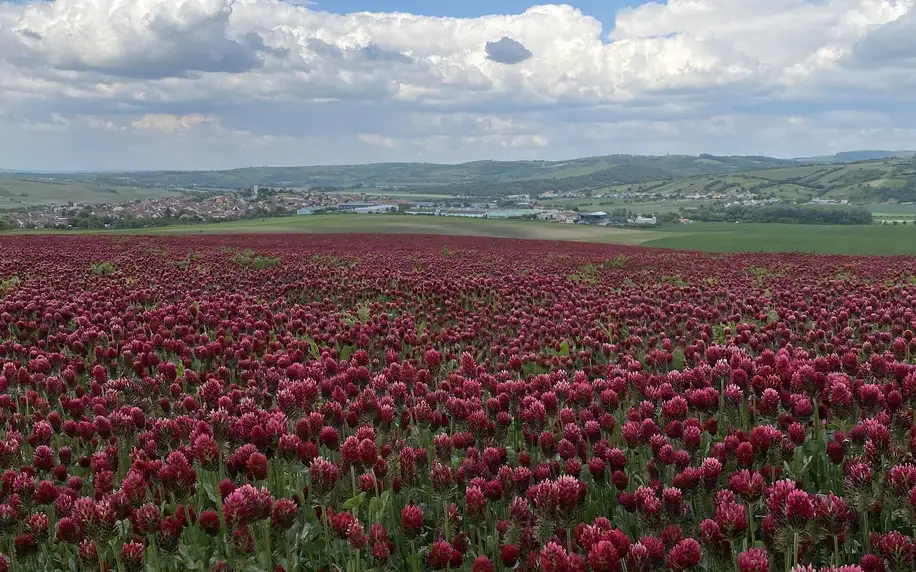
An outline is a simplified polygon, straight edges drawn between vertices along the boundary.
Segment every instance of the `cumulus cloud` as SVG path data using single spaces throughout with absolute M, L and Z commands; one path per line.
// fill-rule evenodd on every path
M 191 114 L 180 116 L 165 114 L 146 114 L 131 122 L 132 128 L 139 132 L 149 132 L 167 134 L 183 135 L 188 133 L 196 127 L 211 124 L 219 124 L 215 118 L 197 114 Z
M 853 47 L 851 58 L 853 62 L 866 66 L 884 66 L 888 67 L 902 65 L 912 66 L 916 61 L 916 49 L 914 49 L 914 38 L 916 38 L 916 13 L 907 13 L 867 35 Z
M 6 36 L 14 61 L 41 63 L 62 71 L 91 72 L 136 79 L 159 79 L 173 77 L 187 77 L 196 72 L 242 73 L 261 67 L 266 54 L 271 53 L 258 32 L 229 29 L 234 8 L 232 0 L 151 0 L 135 2 L 126 0 L 66 0 L 62 2 L 33 3 L 25 6 Z
M 196 161 L 200 168 L 229 164 L 295 163 L 548 157 L 618 152 L 622 143 L 628 152 L 734 152 L 813 155 L 842 144 L 886 147 L 905 139 L 916 126 L 906 95 L 916 81 L 915 0 L 674 0 L 651 2 L 618 11 L 613 21 L 601 22 L 568 5 L 535 5 L 523 13 L 472 18 L 438 18 L 402 13 L 328 14 L 319 4 L 271 0 L 0 0 L 0 130 L 24 136 L 0 141 L 1 167 L 51 168 L 89 157 L 83 168 L 113 168 L 156 167 Z M 851 112 L 852 123 L 834 127 L 820 119 L 825 112 Z M 182 142 L 172 148 L 153 144 L 150 133 Z M 126 155 L 129 165 L 111 166 L 115 146 Z M 53 132 L 57 138 L 51 146 L 39 136 Z
M 397 145 L 397 141 L 393 138 L 373 133 L 364 134 L 362 133 L 357 136 L 359 141 L 368 145 L 386 148 L 393 148 Z
M 530 58 L 533 54 L 524 45 L 517 41 L 508 37 L 504 36 L 499 41 L 486 43 L 485 48 L 488 59 L 496 62 L 508 64 L 514 64 L 522 62 Z

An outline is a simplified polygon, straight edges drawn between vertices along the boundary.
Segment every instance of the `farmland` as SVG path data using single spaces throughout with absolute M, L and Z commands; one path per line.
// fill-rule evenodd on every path
M 70 180 L 61 181 L 0 178 L 0 209 L 13 209 L 41 205 L 63 205 L 69 202 L 82 203 L 105 203 L 174 196 L 180 196 L 180 191 L 161 188 L 140 188 L 122 185 L 112 185 Z
M 815 198 L 845 199 L 860 202 L 916 199 L 916 170 L 912 157 L 893 157 L 846 163 L 801 163 L 797 161 L 765 157 L 717 156 L 640 156 L 618 155 L 574 159 L 565 161 L 482 161 L 453 165 L 417 163 L 260 168 L 213 171 L 60 174 L 51 177 L 59 183 L 154 189 L 188 188 L 238 190 L 250 188 L 254 185 L 294 188 L 313 187 L 339 191 L 364 189 L 368 192 L 429 197 L 497 197 L 522 193 L 535 195 L 548 191 L 603 193 L 655 193 L 672 197 L 713 191 L 753 192 L 793 200 Z M 50 177 L 38 174 L 8 173 L 0 176 L 0 181 L 21 179 L 42 180 Z
M 916 254 L 916 244 L 912 243 L 916 235 L 916 226 L 905 225 L 891 226 L 872 225 L 868 226 L 774 224 L 697 223 L 689 225 L 680 225 L 669 235 L 641 242 L 645 246 L 719 252 L 761 251 L 780 252 L 811 252 L 827 254 Z
M 393 234 L 426 234 L 460 236 L 478 236 L 500 238 L 518 238 L 623 244 L 635 244 L 669 236 L 660 232 L 642 230 L 575 225 L 566 225 L 544 222 L 509 220 L 494 220 L 402 215 L 315 215 L 307 216 L 257 219 L 202 225 L 179 226 L 156 229 L 151 233 L 176 235 L 201 234 L 312 233 L 317 234 L 350 234 L 354 235 L 378 233 Z M 150 230 L 142 230 L 135 233 L 148 234 Z
M 105 173 L 86 173 L 67 175 L 72 179 L 100 184 L 129 184 L 145 187 L 193 187 L 234 189 L 249 188 L 253 185 L 290 187 L 309 186 L 353 187 L 393 186 L 426 194 L 477 194 L 477 190 L 491 188 L 497 194 L 512 194 L 522 187 L 537 186 L 547 182 L 548 186 L 562 184 L 574 189 L 602 181 L 621 182 L 644 181 L 708 173 L 723 173 L 792 165 L 794 161 L 764 157 L 728 157 L 672 155 L 668 156 L 645 156 L 618 155 L 580 158 L 560 161 L 476 161 L 456 165 L 423 163 L 382 163 L 362 165 L 333 165 L 294 167 L 257 167 L 215 171 L 160 171 Z
M 716 252 L 807 252 L 829 254 L 916 254 L 916 227 L 910 225 L 869 226 L 705 223 L 666 225 L 651 229 L 642 229 L 570 225 L 531 221 L 491 220 L 401 215 L 315 215 L 307 216 L 258 219 L 199 225 L 188 225 L 125 231 L 108 231 L 113 235 L 136 234 L 162 235 L 241 234 L 347 234 L 355 236 L 374 233 L 414 235 L 420 234 L 565 241 L 643 246 Z M 81 230 L 69 234 L 84 234 Z M 41 233 L 27 232 L 31 236 Z
M 748 170 L 736 173 L 715 173 L 681 176 L 675 178 L 610 186 L 598 192 L 642 194 L 650 192 L 671 199 L 709 193 L 747 193 L 793 201 L 818 199 L 846 200 L 856 203 L 883 202 L 888 200 L 913 201 L 916 197 L 916 169 L 912 158 L 894 158 L 852 163 L 779 166 L 762 170 Z
M 0 238 L 2 359 L 0 397 L 2 485 L 0 494 L 0 570 L 283 570 L 620 571 L 907 570 L 916 511 L 913 423 L 916 400 L 916 258 L 795 254 L 729 254 L 655 250 L 632 246 L 431 235 L 272 234 L 184 236 L 7 236 Z
M 912 223 L 916 186 L 916 164 L 912 157 L 891 157 L 851 163 L 823 162 L 811 163 L 763 157 L 665 156 L 633 156 L 619 155 L 556 161 L 483 161 L 454 165 L 407 163 L 337 166 L 259 168 L 198 172 L 82 173 L 58 174 L 0 173 L 0 227 L 13 229 L 146 228 L 201 222 L 279 217 L 305 209 L 326 211 L 350 201 L 382 206 L 397 204 L 407 209 L 464 208 L 470 209 L 533 208 L 552 218 L 558 210 L 626 210 L 633 214 L 660 215 L 669 221 L 684 217 L 704 221 L 809 222 L 871 222 L 870 211 L 878 223 Z M 551 238 L 535 228 L 514 235 Z M 449 222 L 441 224 L 460 234 L 475 234 Z M 557 238 L 581 238 L 578 232 L 563 231 Z M 269 225 L 268 231 L 284 226 L 286 222 Z M 804 204 L 805 212 L 791 209 Z
M 425 196 L 497 197 L 518 194 L 537 195 L 546 191 L 601 193 L 656 194 L 671 198 L 711 192 L 754 193 L 788 200 L 831 199 L 858 202 L 913 201 L 916 197 L 916 168 L 913 157 L 891 157 L 846 163 L 826 162 L 809 163 L 768 157 L 718 156 L 639 156 L 617 155 L 557 161 L 482 161 L 453 165 L 414 163 L 391 163 L 360 165 L 236 169 L 224 171 L 187 172 L 96 173 L 67 175 L 72 180 L 98 184 L 128 184 L 140 187 L 163 187 L 242 189 L 256 184 L 286 187 L 310 186 L 340 190 L 365 189 L 370 191 Z

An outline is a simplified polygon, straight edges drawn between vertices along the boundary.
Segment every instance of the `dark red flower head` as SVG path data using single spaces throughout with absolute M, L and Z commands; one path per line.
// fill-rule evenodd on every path
M 758 548 L 754 548 L 739 554 L 737 558 L 737 563 L 739 572 L 770 572 L 769 558 L 766 550 Z
M 401 525 L 404 532 L 408 537 L 415 537 L 422 531 L 424 515 L 420 507 L 413 504 L 408 504 L 401 510 Z
M 689 570 L 699 565 L 702 555 L 701 547 L 697 541 L 692 538 L 686 538 L 677 543 L 671 550 L 668 555 L 668 566 L 670 570 L 679 571 Z

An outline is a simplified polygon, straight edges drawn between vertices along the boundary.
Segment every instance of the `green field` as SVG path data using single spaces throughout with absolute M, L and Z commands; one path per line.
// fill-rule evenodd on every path
M 103 185 L 90 182 L 72 181 L 56 181 L 0 179 L 0 208 L 19 208 L 40 205 L 62 205 L 70 201 L 77 203 L 106 203 L 174 196 L 179 196 L 182 192 L 160 188 L 143 188 L 119 185 Z
M 434 201 L 446 199 L 456 199 L 461 198 L 454 195 L 430 193 L 424 194 L 418 194 L 402 190 L 394 190 L 374 188 L 361 188 L 343 191 L 334 191 L 326 193 L 329 195 L 353 195 L 380 196 L 401 199 L 409 199 L 415 201 Z M 298 189 L 305 189 L 305 186 Z
M 689 225 L 674 225 L 658 231 L 666 232 L 667 228 L 676 228 L 682 232 L 643 242 L 644 246 L 679 249 L 725 252 L 749 251 L 791 252 L 796 251 L 829 254 L 916 254 L 916 226 L 908 225 L 890 226 L 852 226 L 830 225 L 697 223 Z
M 790 200 L 808 200 L 815 197 L 850 200 L 857 203 L 884 202 L 889 199 L 905 201 L 916 199 L 916 163 L 911 159 L 888 159 L 856 163 L 781 166 L 731 173 L 709 173 L 676 177 L 669 179 L 611 186 L 600 192 L 640 194 L 649 192 L 671 197 L 730 192 L 747 192 Z
M 658 214 L 678 211 L 682 209 L 688 210 L 697 208 L 703 205 L 708 205 L 714 201 L 708 200 L 688 200 L 684 199 L 663 201 L 632 202 L 621 199 L 602 198 L 598 199 L 559 199 L 542 202 L 544 206 L 557 209 L 565 209 L 578 208 L 580 212 L 599 211 L 609 212 L 617 209 L 624 208 L 638 214 Z
M 705 223 L 667 225 L 649 230 L 583 226 L 525 221 L 490 220 L 400 215 L 319 215 L 251 220 L 202 225 L 195 225 L 124 231 L 110 231 L 106 234 L 157 234 L 180 235 L 268 233 L 329 233 L 350 234 L 373 233 L 412 234 L 434 234 L 571 241 L 645 246 L 650 247 L 721 252 L 751 251 L 772 252 L 814 252 L 828 254 L 916 254 L 916 225 L 860 226 Z M 62 231 L 66 233 L 80 234 L 87 231 Z
M 209 234 L 264 233 L 343 233 L 350 234 L 373 233 L 406 234 L 440 234 L 462 236 L 479 236 L 625 244 L 639 244 L 646 241 L 664 237 L 670 234 L 656 231 L 571 225 L 529 221 L 494 220 L 402 215 L 317 215 L 307 216 L 259 219 L 202 225 L 169 227 L 131 231 L 112 231 L 139 234 Z
M 864 205 L 864 208 L 877 216 L 880 215 L 891 215 L 916 214 L 916 204 L 910 203 L 912 204 L 870 204 Z

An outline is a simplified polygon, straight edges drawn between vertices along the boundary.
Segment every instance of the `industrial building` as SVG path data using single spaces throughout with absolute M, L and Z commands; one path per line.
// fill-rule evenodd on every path
M 609 217 L 608 213 L 601 211 L 589 213 L 582 213 L 579 218 L 578 223 L 583 224 L 597 225 L 606 224 L 609 222 Z

